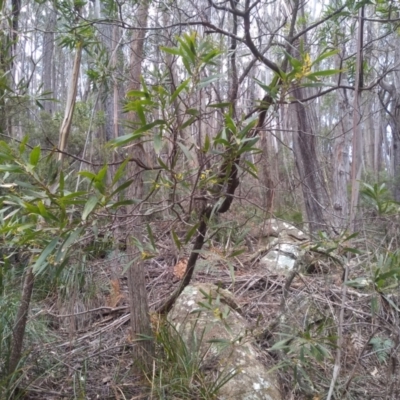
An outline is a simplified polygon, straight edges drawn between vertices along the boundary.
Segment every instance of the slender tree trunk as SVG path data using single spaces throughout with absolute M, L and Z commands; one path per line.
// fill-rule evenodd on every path
M 77 45 L 75 57 L 68 92 L 68 96 L 66 105 L 65 109 L 64 118 L 60 129 L 59 144 L 58 148 L 61 152 L 59 154 L 58 159 L 61 163 L 64 158 L 64 153 L 62 153 L 66 148 L 69 134 L 72 122 L 73 115 L 76 102 L 76 98 L 78 82 L 81 59 L 82 51 L 82 43 L 78 43 Z
M 21 357 L 26 324 L 28 315 L 31 298 L 33 289 L 34 281 L 34 276 L 33 272 L 32 267 L 29 267 L 25 273 L 25 275 L 22 292 L 22 296 L 21 300 L 16 317 L 15 323 L 13 327 L 13 335 L 12 339 L 10 359 L 8 371 L 10 376 L 13 374 L 17 367 Z
M 297 101 L 295 105 L 298 127 L 298 131 L 294 138 L 294 150 L 295 160 L 301 182 L 306 211 L 309 225 L 310 233 L 314 234 L 320 231 L 330 232 L 331 223 L 328 216 L 330 208 L 329 201 L 324 179 L 322 168 L 317 157 L 316 144 L 316 138 L 311 129 L 305 106 L 302 102 L 302 94 L 301 89 L 294 89 L 294 95 Z
M 54 53 L 54 32 L 56 25 L 56 15 L 54 10 L 50 3 L 46 14 L 48 21 L 46 28 L 46 31 L 43 35 L 43 70 L 42 74 L 43 90 L 46 94 L 47 97 L 49 97 L 51 92 L 51 97 L 54 97 L 53 90 L 53 85 L 54 74 L 53 76 L 54 61 L 53 57 Z M 54 110 L 54 101 L 45 100 L 43 103 L 44 109 L 48 113 L 52 114 Z
M 138 341 L 133 351 L 135 360 L 139 366 L 148 370 L 151 366 L 151 360 L 154 350 L 154 345 L 152 339 L 152 333 L 146 289 L 144 263 L 140 258 L 132 264 L 128 271 L 128 284 L 130 299 L 131 327 L 133 339 Z M 130 85 L 129 90 L 140 90 L 140 80 L 143 58 L 143 52 L 144 42 L 147 24 L 148 13 L 150 4 L 150 0 L 141 0 L 136 13 L 137 27 L 142 29 L 135 31 L 132 38 L 130 49 Z M 135 162 L 129 163 L 129 175 L 135 178 L 134 182 L 129 189 L 129 198 L 144 199 L 144 192 L 142 170 Z M 130 149 L 130 156 L 134 157 L 140 160 L 146 160 L 144 149 L 142 143 L 136 143 Z M 142 243 L 142 231 L 141 218 L 137 217 L 134 223 L 135 225 L 132 231 L 135 238 Z M 136 250 L 132 241 L 128 240 L 128 252 L 132 253 Z M 135 113 L 129 113 L 128 119 L 134 123 L 137 121 Z M 127 210 L 129 215 L 134 209 L 131 205 Z
M 339 231 L 346 228 L 348 224 L 349 208 L 347 189 L 350 173 L 350 160 L 351 114 L 351 109 L 345 89 L 343 92 L 339 94 L 338 108 L 340 121 L 337 132 L 337 137 L 334 142 L 333 149 L 332 172 L 332 198 L 334 217 L 333 223 Z
M 362 163 L 362 141 L 360 127 L 361 118 L 360 99 L 361 94 L 360 89 L 362 86 L 362 59 L 363 37 L 363 24 L 364 6 L 359 9 L 358 28 L 357 53 L 356 67 L 355 90 L 354 96 L 353 129 L 352 154 L 351 185 L 352 183 L 350 218 L 351 230 L 356 231 L 356 216 L 359 196 L 359 192 Z

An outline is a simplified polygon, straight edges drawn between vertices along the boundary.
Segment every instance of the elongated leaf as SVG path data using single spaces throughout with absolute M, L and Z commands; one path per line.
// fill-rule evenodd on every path
M 98 198 L 95 196 L 91 196 L 87 202 L 86 202 L 82 215 L 82 220 L 85 221 L 90 213 L 93 211 L 96 206 L 98 202 Z
M 171 105 L 174 102 L 181 92 L 182 90 L 186 89 L 190 81 L 190 78 L 187 79 L 181 83 L 178 87 L 174 92 L 171 97 L 169 101 Z
M 240 131 L 238 135 L 241 139 L 245 138 L 250 131 L 255 127 L 258 121 L 258 117 L 257 117 L 248 122 L 246 126 Z M 258 141 L 258 138 L 257 139 Z
M 23 170 L 19 165 L 13 164 L 14 165 L 6 164 L 2 164 L 4 165 L 0 165 L 0 172 L 7 172 L 22 173 L 23 171 Z
M 312 87 L 316 88 L 327 87 L 333 87 L 334 85 L 325 82 L 321 82 L 316 80 L 318 78 L 312 78 L 310 79 L 314 81 L 312 83 L 308 82 L 309 83 L 301 83 L 301 86 L 304 87 Z
M 162 149 L 163 145 L 162 137 L 162 133 L 161 132 L 159 133 L 154 134 L 153 139 L 154 146 L 154 150 L 157 155 L 159 155 Z
M 216 74 L 218 75 L 213 75 L 203 79 L 198 83 L 198 87 L 201 88 L 205 87 L 205 86 L 209 85 L 209 84 L 219 80 L 226 76 L 223 74 Z
M 149 237 L 150 242 L 152 246 L 152 250 L 156 252 L 157 250 L 157 249 L 153 233 L 150 225 L 148 223 L 147 225 L 147 230 Z
M 186 244 L 191 240 L 192 236 L 196 233 L 199 226 L 199 223 L 197 223 L 189 230 L 185 237 L 185 244 Z
M 19 148 L 20 154 L 21 156 L 24 152 L 26 148 L 26 144 L 27 144 L 29 138 L 28 136 L 24 136 L 24 137 L 20 143 Z
M 47 261 L 46 261 L 49 255 L 53 252 L 57 245 L 59 240 L 59 238 L 54 238 L 46 247 L 42 252 L 38 258 L 33 266 L 33 272 L 36 276 L 37 275 L 43 272 L 48 263 Z
M 189 161 L 193 160 L 193 158 L 191 154 L 189 149 L 184 145 L 178 142 L 178 144 L 184 154 Z
M 161 126 L 166 124 L 167 123 L 163 120 L 157 120 L 145 125 L 138 129 L 133 133 L 121 136 L 109 142 L 110 145 L 114 147 L 118 147 L 126 144 L 137 139 L 141 138 L 145 132 L 146 132 L 157 126 Z
M 230 258 L 235 257 L 245 252 L 246 250 L 247 249 L 243 249 L 234 251 L 230 254 L 229 254 L 228 258 L 229 256 Z
M 190 117 L 187 121 L 186 121 L 182 124 L 181 129 L 184 129 L 194 123 L 197 119 L 197 117 L 195 116 Z
M 126 166 L 129 161 L 129 159 L 125 159 L 124 161 L 119 167 L 115 173 L 112 182 L 112 186 L 114 186 L 122 177 L 124 175 Z
M 105 180 L 107 171 L 108 170 L 108 166 L 106 165 L 104 165 L 104 167 L 100 169 L 100 170 L 97 175 L 96 178 L 99 182 L 103 182 Z
M 121 206 L 130 205 L 134 205 L 139 204 L 141 200 L 139 199 L 131 199 L 129 200 L 125 200 L 114 203 L 109 205 L 109 207 L 113 208 L 117 208 Z
M 109 142 L 109 145 L 112 147 L 118 147 L 123 146 L 130 142 L 134 141 L 141 138 L 144 135 L 141 133 L 130 133 L 116 138 Z
M 49 215 L 45 207 L 44 206 L 42 201 L 38 201 L 37 204 L 37 206 L 41 216 L 46 219 L 50 218 L 49 217 Z
M 190 108 L 186 110 L 185 113 L 186 114 L 192 115 L 194 116 L 198 116 L 200 114 L 199 110 L 198 110 L 194 108 Z
M 79 172 L 79 175 L 83 176 L 90 180 L 91 181 L 95 179 L 96 179 L 97 175 L 89 171 L 83 171 Z
M 127 181 L 122 184 L 112 192 L 110 196 L 111 198 L 118 193 L 122 191 L 131 185 L 134 180 L 134 178 Z
M 162 168 L 166 170 L 170 170 L 169 169 L 165 163 L 164 163 L 160 157 L 159 158 L 158 156 L 157 161 Z
M 202 151 L 205 153 L 207 153 L 210 147 L 210 138 L 208 134 L 208 132 L 205 137 L 204 144 Z
M 316 58 L 312 64 L 313 65 L 314 65 L 325 59 L 334 55 L 338 54 L 339 50 L 335 49 L 336 50 L 327 51 L 323 53 L 318 57 Z
M 214 108 L 223 108 L 228 107 L 232 104 L 229 102 L 221 102 L 219 103 L 214 103 L 207 105 L 207 107 Z
M 62 262 L 65 258 L 67 255 L 68 250 L 70 246 L 74 244 L 77 239 L 81 234 L 84 228 L 83 227 L 79 227 L 69 232 L 69 233 L 64 241 L 57 254 L 56 261 L 58 262 Z
M 30 161 L 29 161 L 31 165 L 36 166 L 40 158 L 41 151 L 40 146 L 37 146 L 33 148 L 30 154 Z
M 141 97 L 148 98 L 149 96 L 149 94 L 144 91 L 135 90 L 131 90 L 126 93 L 127 97 Z
M 174 242 L 178 250 L 181 250 L 182 245 L 180 240 L 175 231 L 173 230 L 171 230 L 171 234 Z
M 169 54 L 181 56 L 181 50 L 177 48 L 172 48 L 161 46 L 160 45 L 160 49 L 165 52 Z
M 306 76 L 309 80 L 310 79 L 314 77 L 325 76 L 329 76 L 337 74 L 341 72 L 341 70 L 335 69 L 330 69 L 328 70 L 324 70 L 311 73 Z
M 75 192 L 69 193 L 64 196 L 58 199 L 61 201 L 69 200 L 78 198 L 83 196 L 87 194 L 87 192 L 85 191 L 79 191 Z

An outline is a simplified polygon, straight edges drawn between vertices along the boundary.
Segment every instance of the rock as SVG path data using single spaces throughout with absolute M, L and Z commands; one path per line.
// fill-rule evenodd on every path
M 265 266 L 275 272 L 281 272 L 286 274 L 292 271 L 295 265 L 297 259 L 300 255 L 300 250 L 297 244 L 282 243 L 278 243 L 272 247 L 265 256 L 260 259 L 260 264 Z
M 279 221 L 275 219 L 270 219 L 265 225 L 264 235 L 270 238 L 271 236 L 274 238 L 270 243 L 267 254 L 260 259 L 260 264 L 276 272 L 282 273 L 286 275 L 292 271 L 295 266 L 296 260 L 304 254 L 299 245 L 308 238 L 302 231 L 285 222 Z
M 233 377 L 219 390 L 219 399 L 224 400 L 281 400 L 275 373 L 269 373 L 267 367 L 258 359 L 256 343 L 247 333 L 245 319 L 239 314 L 239 308 L 230 292 L 211 284 L 202 283 L 186 287 L 179 297 L 168 316 L 169 322 L 174 326 L 188 346 L 204 355 L 206 364 L 209 363 L 224 376 L 232 373 Z M 193 348 L 196 338 L 202 338 L 201 343 L 197 348 Z
M 303 241 L 308 239 L 307 235 L 303 232 L 294 226 L 286 222 L 275 219 L 270 219 L 265 222 L 262 236 L 267 237 L 269 236 L 278 237 L 281 239 L 291 238 L 296 241 Z

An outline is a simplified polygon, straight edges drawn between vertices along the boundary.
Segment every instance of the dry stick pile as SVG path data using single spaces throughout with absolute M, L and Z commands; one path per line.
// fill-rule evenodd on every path
M 129 350 L 131 346 L 126 301 L 127 292 L 122 279 L 120 285 L 113 285 L 121 292 L 113 295 L 119 297 L 118 303 L 85 311 L 74 318 L 93 313 L 91 323 L 83 330 L 72 332 L 66 327 L 54 330 L 56 340 L 47 344 L 39 343 L 30 351 L 25 379 L 29 387 L 30 399 L 71 399 L 79 392 L 89 398 L 114 399 L 131 398 L 146 398 L 146 387 L 131 374 L 132 361 Z M 400 383 L 396 366 L 399 361 L 399 343 L 392 342 L 399 337 L 399 313 L 382 298 L 378 299 L 380 306 L 375 314 L 371 313 L 372 295 L 348 288 L 343 325 L 343 342 L 341 370 L 337 385 L 344 399 L 348 393 L 354 398 L 368 399 L 400 399 Z M 307 276 L 299 275 L 295 276 L 286 297 L 286 313 L 298 338 L 293 339 L 293 344 L 300 338 L 305 338 L 305 332 L 310 333 L 309 342 L 324 341 L 332 356 L 318 361 L 306 355 L 309 376 L 313 381 L 295 385 L 290 363 L 280 371 L 282 387 L 286 392 L 283 398 L 302 399 L 302 393 L 314 390 L 314 399 L 318 399 L 318 393 L 327 393 L 332 376 L 335 348 L 326 344 L 324 337 L 336 335 L 341 299 L 342 287 L 334 283 L 336 277 L 315 274 Z M 252 333 L 259 339 L 260 346 L 265 353 L 281 335 L 277 322 L 281 318 L 282 300 L 286 278 L 260 268 L 257 262 L 249 263 L 244 259 L 235 263 L 235 278 L 233 282 L 230 269 L 219 255 L 213 259 L 200 261 L 194 281 L 215 282 L 233 292 Z M 179 280 L 174 274 L 174 257 L 168 254 L 147 261 L 149 299 L 153 309 L 166 299 L 178 284 Z M 300 304 L 307 297 L 309 306 L 326 316 L 326 321 L 315 321 L 315 326 L 304 326 L 305 314 L 296 313 L 295 305 Z M 370 344 L 371 339 L 379 337 L 392 344 L 391 349 L 384 353 Z M 48 315 L 53 319 L 68 319 L 70 315 L 56 315 L 52 309 Z M 299 353 L 287 354 L 287 359 L 294 364 Z M 34 382 L 29 382 L 29 377 L 39 376 Z M 277 330 L 270 332 L 266 328 L 273 326 Z M 319 332 L 320 323 L 324 323 L 323 329 Z

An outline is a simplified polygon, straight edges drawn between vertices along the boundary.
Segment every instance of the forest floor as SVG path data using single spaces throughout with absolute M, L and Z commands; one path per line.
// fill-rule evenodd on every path
M 119 278 L 126 263 L 125 256 L 110 252 L 105 258 L 92 261 L 85 273 L 88 282 L 79 293 L 72 293 L 62 301 L 57 294 L 34 305 L 30 320 L 36 320 L 41 328 L 28 334 L 26 358 L 19 387 L 27 387 L 26 399 L 60 400 L 65 399 L 158 399 L 152 392 L 151 377 L 147 380 L 134 375 L 131 353 L 132 341 L 129 324 L 127 284 L 125 278 Z M 341 271 L 336 270 L 321 272 L 317 270 L 307 274 L 298 274 L 291 283 L 287 302 L 289 315 L 291 305 L 306 298 L 328 316 L 325 321 L 316 321 L 315 326 L 296 326 L 296 332 L 282 360 L 282 352 L 271 352 L 270 348 L 277 339 L 268 333 L 258 338 L 259 349 L 270 361 L 281 365 L 277 370 L 284 399 L 304 399 L 321 400 L 326 398 L 331 383 L 335 360 L 339 358 L 336 346 L 338 321 L 343 310 L 340 356 L 341 370 L 332 399 L 400 399 L 399 344 L 394 342 L 399 326 L 399 310 L 382 297 L 375 298 L 371 293 L 348 287 L 344 303 Z M 274 325 L 282 311 L 282 298 L 287 277 L 267 270 L 247 253 L 228 259 L 223 249 L 216 246 L 205 249 L 196 267 L 193 282 L 213 282 L 233 292 L 251 331 Z M 147 285 L 150 306 L 152 310 L 164 302 L 178 285 L 184 258 L 178 264 L 171 239 L 167 237 L 158 255 L 146 261 Z M 355 277 L 363 262 L 359 259 L 352 270 Z M 179 399 L 166 395 L 165 399 Z

